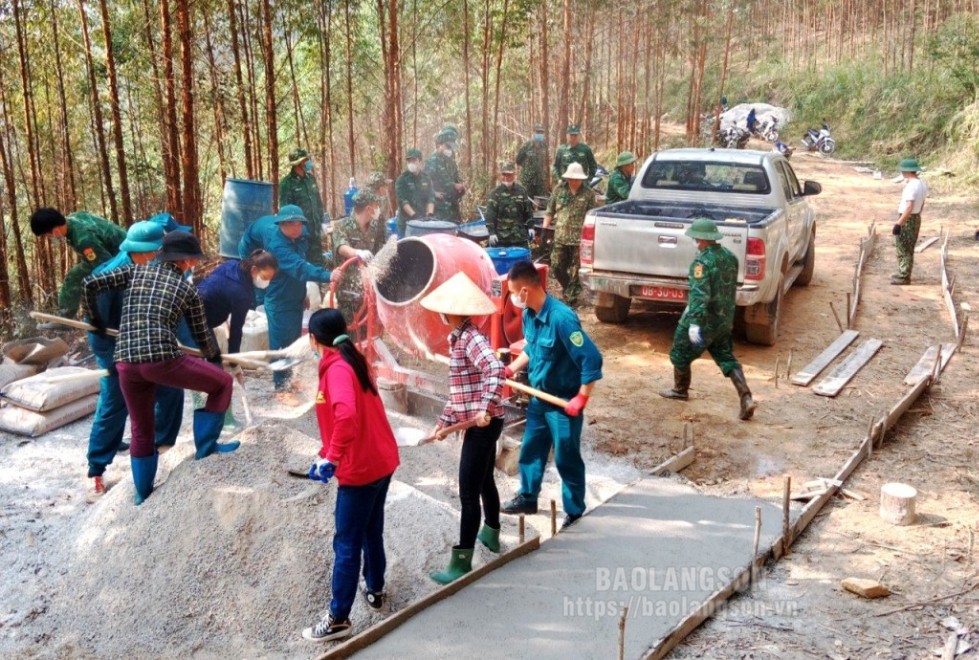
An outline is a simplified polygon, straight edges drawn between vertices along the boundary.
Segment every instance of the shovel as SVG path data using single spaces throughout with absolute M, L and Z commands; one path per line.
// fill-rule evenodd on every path
M 299 362 L 299 360 L 278 360 L 274 362 L 266 362 L 239 357 L 232 355 L 222 355 L 222 362 L 239 365 L 243 367 L 255 369 L 267 369 L 273 371 L 287 370 Z M 30 316 L 37 320 L 59 323 L 74 328 L 89 331 L 94 331 L 96 327 L 84 322 L 39 312 L 30 312 Z M 186 354 L 198 357 L 203 357 L 201 351 L 197 349 L 178 344 L 179 349 Z M 112 329 L 106 329 L 105 333 L 110 336 L 117 336 L 119 331 Z
M 535 397 L 541 400 L 564 409 L 568 405 L 568 401 L 524 384 L 509 379 L 505 380 L 506 385 L 513 389 Z

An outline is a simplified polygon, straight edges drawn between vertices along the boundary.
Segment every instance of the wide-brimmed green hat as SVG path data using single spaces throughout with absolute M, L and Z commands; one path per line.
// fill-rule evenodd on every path
M 922 169 L 919 164 L 917 160 L 913 158 L 906 158 L 901 161 L 898 169 L 902 172 L 920 172 Z
M 500 174 L 515 174 L 516 170 L 514 163 L 510 161 L 504 161 L 500 166 Z
M 637 157 L 633 153 L 629 151 L 623 151 L 618 155 L 616 163 L 616 167 L 619 167 L 633 163 L 637 162 Z
M 291 166 L 295 166 L 309 159 L 309 155 L 307 151 L 303 149 L 296 149 L 289 153 L 289 163 Z
M 130 254 L 155 252 L 160 250 L 165 233 L 163 226 L 154 221 L 142 221 L 135 223 L 128 229 L 126 238 L 119 247 L 119 250 Z
M 411 148 L 407 150 L 406 155 L 407 160 L 417 159 L 421 160 L 423 156 L 421 151 L 416 148 Z
M 375 202 L 380 202 L 381 198 L 376 195 L 368 188 L 365 188 L 360 190 L 353 196 L 352 201 L 355 207 L 363 207 Z
M 306 223 L 307 219 L 299 206 L 290 204 L 282 206 L 279 212 L 275 217 L 274 223 L 279 224 L 285 222 L 291 222 L 298 221 Z
M 534 125 L 533 129 L 535 133 L 544 133 L 545 131 L 545 127 L 541 124 L 538 124 Z
M 570 135 L 576 135 L 581 133 L 580 126 L 576 124 L 569 124 L 566 133 Z
M 686 230 L 685 235 L 691 238 L 700 240 L 717 241 L 721 240 L 723 236 L 718 230 L 714 222 L 706 218 L 698 218 L 693 221 L 690 227 Z

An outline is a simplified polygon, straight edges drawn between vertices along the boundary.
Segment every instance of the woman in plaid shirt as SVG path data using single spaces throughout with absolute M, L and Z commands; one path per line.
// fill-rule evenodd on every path
M 494 313 L 497 306 L 466 274 L 459 272 L 420 301 L 422 306 L 441 315 L 443 322 L 453 328 L 450 335 L 449 400 L 438 422 L 435 432 L 436 439 L 442 440 L 446 435 L 445 429 L 451 425 L 466 422 L 473 423 L 465 432 L 459 467 L 459 493 L 461 504 L 460 543 L 453 547 L 449 565 L 446 570 L 430 574 L 432 579 L 441 584 L 448 584 L 471 570 L 475 542 L 477 538 L 493 552 L 500 552 L 500 501 L 493 473 L 496 453 L 496 444 L 502 432 L 504 413 L 502 403 L 505 367 L 495 355 L 486 337 L 479 332 L 472 318 Z M 480 499 L 486 523 L 480 528 Z

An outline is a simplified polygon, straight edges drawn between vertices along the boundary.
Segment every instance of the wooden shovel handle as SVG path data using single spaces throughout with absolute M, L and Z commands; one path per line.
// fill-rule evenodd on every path
M 535 388 L 517 382 L 510 379 L 505 380 L 506 385 L 515 390 L 528 394 L 548 403 L 550 403 L 563 409 L 570 403 L 566 400 L 547 393 Z
M 469 428 L 476 425 L 476 417 L 469 420 L 451 425 L 442 429 L 445 435 L 468 429 Z M 427 443 L 436 440 L 436 435 L 431 435 L 419 441 L 419 444 Z

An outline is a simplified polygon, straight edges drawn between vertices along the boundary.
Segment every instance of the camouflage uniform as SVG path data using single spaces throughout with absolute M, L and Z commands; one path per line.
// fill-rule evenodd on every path
M 362 230 L 353 215 L 339 221 L 333 233 L 335 267 L 339 267 L 346 259 L 339 256 L 339 247 L 348 246 L 356 250 L 368 250 L 375 256 L 384 245 L 387 237 L 384 219 L 371 220 L 366 230 Z M 346 268 L 336 288 L 337 298 L 337 305 L 348 324 L 353 323 L 354 315 L 363 301 L 364 286 L 360 263 L 355 263 Z
M 367 189 L 382 198 L 381 207 L 382 217 L 387 218 L 391 217 L 390 208 L 390 198 L 389 191 L 382 195 L 379 192 L 380 188 L 388 185 L 394 181 L 389 179 L 384 173 L 375 171 L 370 174 L 367 181 Z
M 578 274 L 580 263 L 579 251 L 581 230 L 587 211 L 598 206 L 594 191 L 582 181 L 577 193 L 573 193 L 565 181 L 556 187 L 548 203 L 546 214 L 553 217 L 555 231 L 551 256 L 551 269 L 562 288 L 566 302 L 573 305 L 582 291 Z
M 431 179 L 432 189 L 435 194 L 434 216 L 439 219 L 459 223 L 461 218 L 460 201 L 463 195 L 456 191 L 454 184 L 462 183 L 458 166 L 454 158 L 437 151 L 426 159 L 424 171 Z M 442 199 L 437 198 L 439 193 L 443 195 Z
M 556 152 L 552 169 L 553 174 L 556 179 L 560 179 L 569 165 L 573 162 L 577 162 L 581 164 L 588 178 L 590 180 L 598 169 L 598 165 L 591 149 L 585 142 L 580 142 L 576 145 L 564 144 L 560 145 Z
M 297 205 L 301 208 L 306 219 L 309 245 L 305 260 L 321 268 L 325 265 L 323 253 L 322 231 L 323 213 L 323 202 L 315 178 L 312 174 L 297 175 L 294 170 L 290 170 L 289 174 L 282 179 L 279 186 L 279 207 L 291 204 Z
M 918 238 L 921 221 L 921 214 L 912 213 L 901 227 L 900 233 L 895 238 L 895 242 L 898 265 L 896 278 L 909 281 L 914 263 L 914 251 Z
M 67 272 L 58 296 L 60 315 L 67 318 L 74 318 L 78 312 L 82 291 L 81 283 L 95 268 L 118 254 L 119 247 L 126 238 L 126 231 L 108 220 L 87 212 L 74 212 L 67 217 L 67 232 L 65 237 L 69 246 L 80 255 L 81 261 Z
M 501 247 L 528 247 L 528 230 L 533 228 L 533 211 L 532 204 L 522 186 L 514 182 L 511 188 L 501 184 L 492 191 L 487 201 L 486 211 L 485 215 L 489 233 L 497 235 L 499 241 L 497 245 Z
M 395 184 L 396 194 L 398 202 L 397 224 L 399 233 L 404 235 L 408 220 L 424 218 L 427 206 L 435 201 L 431 178 L 425 172 L 421 171 L 416 174 L 406 171 L 399 176 Z M 410 205 L 415 212 L 415 216 L 408 216 L 404 209 L 406 203 Z
M 538 141 L 531 139 L 523 144 L 516 155 L 516 164 L 521 167 L 519 183 L 525 188 L 527 195 L 531 197 L 548 195 L 548 187 L 546 164 L 548 157 L 548 147 L 545 141 Z
M 625 175 L 618 166 L 612 173 L 609 178 L 607 186 L 606 199 L 606 204 L 612 204 L 627 199 L 632 186 L 632 178 Z
M 733 353 L 732 333 L 736 304 L 738 261 L 733 254 L 718 243 L 711 243 L 708 247 L 700 250 L 691 265 L 689 273 L 689 297 L 687 306 L 679 321 L 670 355 L 671 362 L 678 369 L 684 370 L 707 349 L 726 377 L 735 369 L 741 368 Z M 691 325 L 700 326 L 704 342 L 703 346 L 696 347 L 690 342 L 689 329 Z

